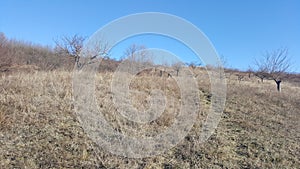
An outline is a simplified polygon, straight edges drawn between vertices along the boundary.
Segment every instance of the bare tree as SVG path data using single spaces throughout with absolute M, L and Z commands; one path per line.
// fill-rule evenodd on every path
M 80 36 L 76 34 L 77 35 L 71 36 L 64 36 L 59 39 L 60 40 L 55 40 L 55 45 L 56 43 L 55 50 L 56 52 L 62 55 L 64 55 L 74 57 L 75 63 L 78 64 L 80 56 L 80 53 L 83 47 L 83 44 L 86 38 L 82 36 Z
M 172 66 L 176 72 L 176 76 L 180 75 L 179 74 L 180 69 L 184 66 L 184 63 L 180 62 L 175 62 L 177 63 L 172 64 Z
M 9 54 L 8 41 L 4 33 L 0 32 L 0 68 L 4 67 L 11 66 L 12 62 L 12 55 Z
M 255 72 L 254 71 L 254 75 L 259 78 L 260 78 L 260 79 L 262 83 L 265 81 L 263 80 L 269 77 L 269 75 L 265 70 L 259 69 Z
M 247 75 L 248 73 L 248 78 L 250 79 L 252 75 L 253 73 L 254 75 L 254 73 L 253 69 L 249 66 L 249 67 L 246 71 Z
M 288 49 L 286 48 L 282 48 L 270 52 L 266 52 L 263 56 L 261 60 L 255 60 L 255 65 L 256 63 L 257 70 L 254 74 L 259 77 L 263 80 L 265 78 L 271 79 L 275 81 L 277 86 L 277 90 L 279 91 L 281 90 L 280 85 L 284 76 L 286 75 L 286 73 L 290 68 L 291 64 L 290 59 L 288 56 Z
M 82 65 L 79 61 L 80 59 L 80 55 L 83 49 L 83 44 L 86 39 L 84 36 L 81 36 L 77 34 L 76 35 L 70 36 L 64 36 L 59 40 L 55 40 L 56 45 L 55 50 L 58 54 L 74 57 L 75 64 L 79 67 L 83 66 Z M 108 54 L 109 47 L 108 43 L 107 43 L 100 41 L 95 41 L 97 42 L 93 42 L 92 49 L 87 49 L 83 52 L 90 57 L 87 59 L 92 60 L 98 57 L 102 58 L 106 57 L 110 54 Z M 87 63 L 91 63 L 90 61 Z
M 146 47 L 142 45 L 131 44 L 125 51 L 124 54 L 123 59 L 127 59 L 130 62 L 131 66 L 132 64 L 131 69 L 134 69 L 137 65 L 142 67 L 142 68 L 146 66 L 147 65 L 153 65 L 153 60 L 151 54 L 148 52 Z
M 222 55 L 218 58 L 220 59 L 220 63 L 223 65 L 218 65 L 220 68 L 220 66 L 225 67 L 229 66 L 227 65 L 228 63 L 227 57 L 226 57 L 223 55 Z
M 151 59 L 150 55 L 146 49 L 148 49 L 143 45 L 139 45 L 133 44 L 129 46 L 124 53 L 124 57 L 129 60 L 134 62 L 143 63 L 152 62 L 152 57 Z

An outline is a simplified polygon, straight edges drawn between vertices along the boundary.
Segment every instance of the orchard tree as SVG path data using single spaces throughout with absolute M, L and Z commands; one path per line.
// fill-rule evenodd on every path
M 79 61 L 80 59 L 80 55 L 83 49 L 84 42 L 86 39 L 86 37 L 76 34 L 72 36 L 64 36 L 59 39 L 60 40 L 55 40 L 56 45 L 55 48 L 56 53 L 60 54 L 61 55 L 70 56 L 74 58 L 75 62 L 75 64 L 79 67 L 83 66 L 82 65 Z M 88 56 L 89 63 L 91 63 L 90 61 L 98 57 L 102 58 L 104 57 L 108 57 L 109 55 L 108 53 L 109 47 L 108 43 L 100 40 L 99 41 L 93 42 L 93 44 L 92 49 L 87 49 L 90 51 L 85 51 L 85 52 Z
M 128 61 L 131 66 L 129 67 L 132 71 L 137 69 L 136 65 L 137 66 L 143 68 L 150 65 L 153 65 L 153 59 L 151 54 L 147 49 L 145 46 L 141 45 L 131 44 L 124 52 L 124 54 L 122 59 L 124 60 L 124 59 Z
M 176 72 L 176 76 L 179 76 L 179 71 L 180 71 L 183 66 L 184 68 L 184 63 L 178 61 L 178 62 L 173 63 L 172 66 L 173 68 Z
M 262 79 L 266 78 L 274 80 L 277 86 L 277 90 L 280 92 L 281 91 L 281 87 L 280 85 L 284 77 L 289 70 L 291 66 L 290 57 L 289 59 L 288 53 L 288 49 L 286 48 L 282 48 L 269 52 L 268 51 L 264 53 L 262 59 L 258 60 L 255 60 L 255 64 L 257 68 L 257 70 L 254 74 Z
M 132 44 L 125 50 L 124 54 L 124 58 L 128 59 L 130 61 L 140 63 L 145 63 L 152 62 L 152 58 L 150 57 L 150 53 L 148 52 L 146 47 L 143 45 Z
M 255 73 L 254 71 L 254 75 L 259 78 L 260 78 L 260 79 L 263 84 L 264 80 L 265 79 L 269 77 L 269 74 L 267 73 L 268 72 L 262 69 L 258 69 Z
M 55 45 L 55 50 L 58 54 L 66 56 L 70 56 L 74 58 L 76 64 L 78 64 L 80 56 L 80 53 L 83 47 L 83 44 L 86 38 L 77 34 L 76 35 L 70 36 L 62 36 L 60 39 L 56 40 L 55 41 L 56 47 Z

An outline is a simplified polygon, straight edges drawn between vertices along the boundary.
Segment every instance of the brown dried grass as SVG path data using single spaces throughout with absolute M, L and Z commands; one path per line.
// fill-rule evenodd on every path
M 201 100 L 201 109 L 198 114 L 199 122 L 194 125 L 188 136 L 175 147 L 163 154 L 155 157 L 142 159 L 130 159 L 113 155 L 105 151 L 90 140 L 80 125 L 74 112 L 72 96 L 72 73 L 63 71 L 24 73 L 16 73 L 1 77 L 0 82 L 1 89 L 0 102 L 0 168 L 104 168 L 104 165 L 108 168 L 297 168 L 300 164 L 300 146 L 299 105 L 300 92 L 299 87 L 283 82 L 281 93 L 276 92 L 275 85 L 270 81 L 260 84 L 255 80 L 244 81 L 240 83 L 234 79 L 229 80 L 226 106 L 220 122 L 214 134 L 204 143 L 199 143 L 199 136 L 203 118 L 206 117 L 210 102 L 209 80 L 205 71 L 194 69 L 198 83 Z M 128 122 L 119 118 L 111 101 L 111 93 L 109 92 L 111 73 L 102 73 L 97 76 L 97 91 L 98 105 L 103 111 L 113 127 L 119 128 L 124 132 L 131 132 L 123 126 Z M 165 79 L 144 75 L 134 79 L 131 84 L 131 89 L 147 93 L 154 88 L 160 88 L 164 90 L 166 95 L 170 97 L 180 98 L 178 86 L 170 79 Z M 143 126 L 139 128 L 154 134 L 160 132 L 172 122 L 173 115 L 169 113 L 169 106 L 163 116 L 151 125 Z M 146 95 L 133 94 L 132 98 L 135 105 L 142 110 L 147 108 Z M 175 105 L 174 109 L 179 109 Z

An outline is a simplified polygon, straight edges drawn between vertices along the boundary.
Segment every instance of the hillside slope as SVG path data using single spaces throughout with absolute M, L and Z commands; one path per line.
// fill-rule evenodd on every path
M 198 113 L 199 123 L 196 123 L 188 135 L 176 146 L 164 154 L 150 158 L 140 159 L 130 159 L 113 155 L 105 151 L 91 140 L 86 134 L 78 121 L 74 109 L 74 105 L 72 97 L 72 73 L 61 71 L 54 71 L 50 72 L 16 73 L 1 77 L 0 84 L 1 88 L 0 103 L 0 168 L 106 168 L 222 168 L 296 168 L 300 166 L 300 103 L 300 88 L 287 83 L 282 85 L 282 93 L 276 93 L 272 82 L 266 82 L 259 85 L 256 80 L 239 82 L 233 79 L 228 80 L 227 99 L 226 106 L 220 122 L 214 134 L 204 143 L 199 142 L 200 129 L 202 125 L 201 121 L 206 117 L 210 102 L 209 82 L 205 73 L 201 71 L 196 71 L 201 101 L 201 109 Z M 112 73 L 99 73 L 97 77 L 97 90 L 98 104 L 106 113 L 106 117 L 119 132 L 127 132 L 124 124 L 116 115 L 109 90 Z M 147 92 L 154 86 L 164 91 L 167 97 L 180 98 L 179 90 L 174 81 L 165 77 L 139 76 L 132 81 L 131 89 Z M 173 115 L 168 110 L 153 124 L 140 128 L 154 134 L 159 132 L 170 125 Z M 148 108 L 147 103 L 142 101 L 143 95 L 136 95 L 133 99 L 136 104 L 144 109 Z M 178 101 L 174 100 L 176 106 Z M 175 110 L 179 108 L 175 106 Z

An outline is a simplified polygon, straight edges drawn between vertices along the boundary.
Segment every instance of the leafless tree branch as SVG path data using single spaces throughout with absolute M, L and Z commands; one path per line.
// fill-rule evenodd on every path
M 260 60 L 255 59 L 255 64 L 257 68 L 257 70 L 254 74 L 258 77 L 262 79 L 267 78 L 274 80 L 276 82 L 278 91 L 280 91 L 280 84 L 283 77 L 290 68 L 291 67 L 291 63 L 290 59 L 288 55 L 288 49 L 286 48 L 281 48 L 270 52 L 268 51 L 264 53 L 262 59 Z

